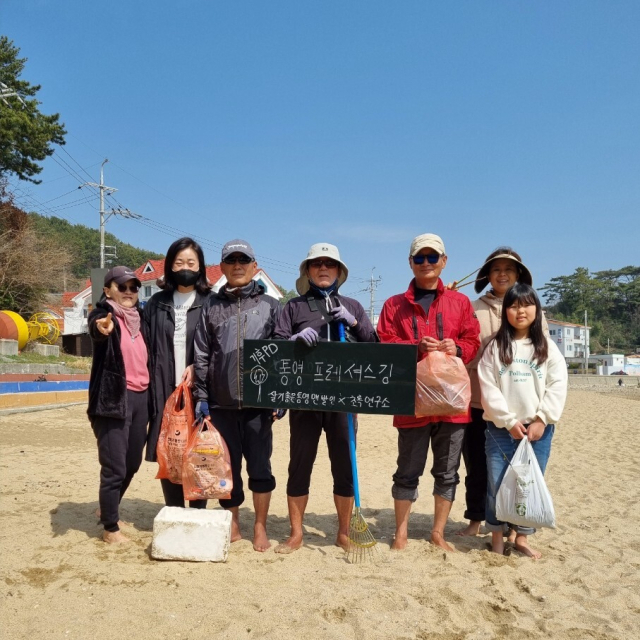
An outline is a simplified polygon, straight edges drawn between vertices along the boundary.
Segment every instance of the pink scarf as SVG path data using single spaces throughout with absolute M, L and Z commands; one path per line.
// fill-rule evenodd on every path
M 122 306 L 112 299 L 108 299 L 108 302 L 113 309 L 114 314 L 118 319 L 123 320 L 132 338 L 135 339 L 140 332 L 140 315 L 138 309 L 135 307 L 130 308 Z

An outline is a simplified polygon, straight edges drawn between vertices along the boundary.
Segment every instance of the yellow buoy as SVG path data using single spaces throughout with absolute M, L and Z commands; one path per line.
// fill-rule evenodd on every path
M 0 311 L 0 312 L 8 316 L 14 323 L 17 329 L 18 337 L 17 336 L 19 350 L 23 350 L 29 339 L 29 330 L 26 321 L 18 314 L 14 312 L 6 310 Z

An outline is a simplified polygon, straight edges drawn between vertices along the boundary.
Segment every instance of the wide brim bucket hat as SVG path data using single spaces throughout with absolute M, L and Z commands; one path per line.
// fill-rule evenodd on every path
M 311 246 L 305 259 L 301 262 L 299 270 L 300 275 L 296 282 L 296 290 L 300 295 L 304 295 L 310 290 L 310 285 L 307 273 L 307 265 L 308 261 L 323 257 L 332 259 L 340 264 L 340 271 L 338 277 L 338 288 L 347 280 L 348 274 L 348 269 L 346 264 L 341 260 L 338 248 L 334 245 L 327 243 L 317 243 Z
M 479 294 L 489 283 L 488 275 L 492 262 L 498 259 L 506 259 L 511 260 L 518 265 L 519 273 L 517 282 L 533 286 L 533 281 L 531 273 L 527 267 L 515 256 L 509 253 L 502 253 L 491 257 L 491 258 L 486 261 L 480 269 L 477 276 L 475 284 L 475 292 Z

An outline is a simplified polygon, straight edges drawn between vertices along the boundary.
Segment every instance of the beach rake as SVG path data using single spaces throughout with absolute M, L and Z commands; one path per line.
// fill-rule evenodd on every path
M 454 282 L 456 285 L 453 290 L 456 291 L 461 288 L 475 283 L 478 279 L 475 279 L 465 282 L 467 280 L 472 276 L 478 272 L 481 268 L 478 268 L 465 276 L 459 280 Z
M 349 562 L 358 563 L 373 560 L 377 555 L 377 542 L 370 530 L 368 524 L 362 515 L 360 499 L 357 463 L 355 430 L 353 418 L 353 414 L 347 413 L 348 422 L 349 444 L 354 490 L 354 511 L 350 519 L 349 544 L 346 551 Z M 340 341 L 345 343 L 345 334 L 344 325 L 340 322 L 339 329 Z

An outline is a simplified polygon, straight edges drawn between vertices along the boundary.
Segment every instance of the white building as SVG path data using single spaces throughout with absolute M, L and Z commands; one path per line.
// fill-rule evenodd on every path
M 87 318 L 91 301 L 91 283 L 88 279 L 86 285 L 82 291 L 75 293 L 65 292 L 62 297 L 62 309 L 64 320 L 61 332 L 64 335 L 70 335 L 84 333 L 88 332 Z
M 566 359 L 577 358 L 585 358 L 585 348 L 588 356 L 590 329 L 592 327 L 567 322 L 554 320 L 547 318 L 550 333 L 550 337 L 556 344 L 563 355 Z
M 589 365 L 596 365 L 597 375 L 609 375 L 625 370 L 625 358 L 624 354 L 598 354 L 589 356 Z

